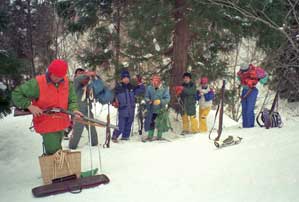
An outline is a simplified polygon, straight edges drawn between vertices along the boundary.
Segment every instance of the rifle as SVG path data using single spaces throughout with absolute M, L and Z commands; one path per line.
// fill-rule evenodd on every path
M 212 141 L 214 141 L 214 145 L 218 148 L 221 148 L 227 146 L 239 144 L 241 142 L 242 138 L 238 136 L 236 137 L 232 136 L 228 136 L 228 137 L 221 141 L 220 140 L 223 128 L 223 124 L 224 102 L 225 86 L 226 82 L 227 81 L 223 80 L 223 84 L 221 90 L 221 95 L 219 103 L 217 109 L 214 121 L 213 127 L 216 121 L 217 115 L 219 111 L 219 123 L 217 133 L 218 134 L 216 138 Z M 212 128 L 209 135 L 209 139 L 211 139 L 211 133 L 213 129 L 213 128 Z
M 104 148 L 108 148 L 110 147 L 111 131 L 109 125 L 110 127 L 110 102 L 108 105 L 107 123 L 106 132 L 106 139 L 104 144 L 103 145 Z
M 223 83 L 221 89 L 221 96 L 219 104 L 220 108 L 219 106 L 219 123 L 217 133 L 218 134 L 214 141 L 218 141 L 220 138 L 222 132 L 223 118 L 223 112 L 224 98 L 225 84 L 225 80 L 223 80 Z
M 100 127 L 105 127 L 109 126 L 109 128 L 118 129 L 118 127 L 112 124 L 104 122 L 97 119 L 86 117 L 88 116 L 81 116 L 82 120 L 80 120 L 76 119 L 75 121 L 79 122 L 86 125 L 92 125 Z M 76 114 L 70 111 L 62 109 L 63 108 L 50 108 L 42 111 L 44 112 L 42 113 L 51 114 L 58 113 L 62 113 L 67 114 L 74 117 Z M 21 110 L 16 108 L 14 111 L 14 116 L 18 116 L 31 115 L 31 112 L 28 110 Z

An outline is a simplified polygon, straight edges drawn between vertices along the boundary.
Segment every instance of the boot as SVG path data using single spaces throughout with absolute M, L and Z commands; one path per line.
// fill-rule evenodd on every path
M 162 131 L 159 131 L 158 129 L 157 140 L 161 140 L 162 138 L 162 133 L 163 135 Z
M 141 140 L 144 142 L 148 141 L 152 141 L 153 139 L 154 134 L 154 130 L 150 130 L 148 131 L 148 135 L 145 139 Z

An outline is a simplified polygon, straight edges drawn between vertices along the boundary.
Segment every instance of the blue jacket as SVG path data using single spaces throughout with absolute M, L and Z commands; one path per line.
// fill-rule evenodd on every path
M 155 113 L 159 113 L 160 110 L 166 107 L 170 100 L 170 96 L 169 89 L 170 88 L 161 86 L 160 88 L 156 89 L 152 86 L 148 86 L 145 95 L 145 100 L 147 104 L 146 109 L 147 107 L 147 112 L 144 124 L 145 131 L 148 131 L 150 128 L 151 123 L 153 114 Z M 157 99 L 161 101 L 160 105 L 154 105 L 148 103 L 151 101 L 157 100 Z
M 97 80 L 92 80 L 90 86 L 93 90 L 95 99 L 102 104 L 106 104 L 112 102 L 114 97 L 112 91 L 107 88 L 104 84 L 104 82 L 100 79 L 95 79 Z
M 115 99 L 118 101 L 119 105 L 118 112 L 119 110 L 119 116 L 124 117 L 129 117 L 134 116 L 135 108 L 135 96 L 137 96 L 143 94 L 145 90 L 145 86 L 143 84 L 135 86 L 134 86 L 131 84 L 118 83 L 115 88 L 114 93 L 115 91 Z
M 209 92 L 204 94 L 205 101 L 210 101 L 214 99 L 214 95 L 215 96 L 213 91 L 211 89 Z M 198 102 L 201 98 L 201 96 L 199 92 L 198 91 L 196 95 L 196 99 Z

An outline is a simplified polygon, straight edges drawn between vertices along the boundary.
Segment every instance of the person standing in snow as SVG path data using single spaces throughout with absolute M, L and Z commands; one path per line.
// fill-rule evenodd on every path
M 183 75 L 183 84 L 180 86 L 175 86 L 176 96 L 180 96 L 182 103 L 182 116 L 183 128 L 182 135 L 189 134 L 194 134 L 198 132 L 199 132 L 198 125 L 198 121 L 196 117 L 196 85 L 192 82 L 192 78 L 191 73 L 187 72 L 186 71 Z
M 199 81 L 200 85 L 198 90 L 197 91 L 197 95 L 196 97 L 199 103 L 199 132 L 202 133 L 206 132 L 208 131 L 207 122 L 207 117 L 211 109 L 213 98 L 214 100 L 214 94 L 213 90 L 209 87 L 208 82 L 208 78 L 206 77 L 202 77 Z
M 134 120 L 136 103 L 135 105 L 135 97 L 144 93 L 145 89 L 145 87 L 143 83 L 142 84 L 142 79 L 141 77 L 137 77 L 137 85 L 135 86 L 130 83 L 130 75 L 128 71 L 126 70 L 122 70 L 120 75 L 121 81 L 121 82 L 117 84 L 114 91 L 115 93 L 115 100 L 112 105 L 117 108 L 118 108 L 118 124 L 119 130 L 114 129 L 116 130 L 113 131 L 112 140 L 113 142 L 117 142 L 118 137 L 122 134 L 121 140 L 129 140 L 131 131 L 131 128 Z
M 241 96 L 242 112 L 242 121 L 243 128 L 249 128 L 254 127 L 255 117 L 254 110 L 257 97 L 258 93 L 258 88 L 257 90 L 256 86 L 259 82 L 263 84 L 265 84 L 266 83 L 268 78 L 265 72 L 261 67 L 257 67 L 251 64 L 242 64 L 239 71 L 237 74 L 239 80 L 240 80 L 242 87 L 243 87 Z
M 64 129 L 70 125 L 70 119 L 68 115 L 63 113 L 47 114 L 43 113 L 44 110 L 54 107 L 72 111 L 77 115 L 78 118 L 84 115 L 78 110 L 77 98 L 73 86 L 69 82 L 67 75 L 68 64 L 64 60 L 56 59 L 51 62 L 45 74 L 37 76 L 15 89 L 12 94 L 12 100 L 16 107 L 29 110 L 33 115 L 33 126 L 36 132 L 41 134 L 43 139 L 43 144 L 46 154 L 53 154 L 62 148 L 61 144 L 64 134 Z
M 163 86 L 161 80 L 160 76 L 156 75 L 153 75 L 151 81 L 151 85 L 147 87 L 145 95 L 146 109 L 147 110 L 145 119 L 144 124 L 144 128 L 147 133 L 148 131 L 148 135 L 145 140 L 151 141 L 153 138 L 155 129 L 156 127 L 158 132 L 157 136 L 157 140 L 163 139 L 162 138 L 162 133 L 168 131 L 169 127 L 167 126 L 169 125 L 168 120 L 167 105 L 170 101 L 170 97 L 169 88 L 165 86 Z
M 81 68 L 77 68 L 75 71 L 75 75 L 73 83 L 75 91 L 77 96 L 77 100 L 79 107 L 80 111 L 86 116 L 88 115 L 88 109 L 89 111 L 90 118 L 93 118 L 94 116 L 91 110 L 92 108 L 92 104 L 90 101 L 88 104 L 86 94 L 88 94 L 90 90 L 92 90 L 88 84 L 90 80 L 90 77 L 95 76 L 96 76 L 96 73 L 91 71 L 85 71 L 87 70 Z M 69 141 L 69 148 L 72 149 L 76 149 L 80 140 L 84 127 L 83 123 L 75 122 L 73 128 L 72 134 Z M 91 141 L 91 145 L 95 147 L 98 143 L 98 139 L 97 134 L 95 127 L 96 126 L 90 126 Z M 87 124 L 85 129 L 89 130 L 89 126 Z

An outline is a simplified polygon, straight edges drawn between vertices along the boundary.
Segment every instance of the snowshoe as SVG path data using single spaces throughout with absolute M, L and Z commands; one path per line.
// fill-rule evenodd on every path
M 170 142 L 172 141 L 163 137 L 158 138 L 158 137 L 154 140 L 159 141 L 163 141 Z
M 160 142 L 170 142 L 172 141 L 162 137 L 160 138 L 156 137 L 150 138 L 146 137 L 148 138 L 143 139 L 142 142 L 151 142 L 155 141 Z
M 144 139 L 143 137 L 142 142 L 146 143 L 144 142 L 149 142 L 153 141 L 153 138 L 147 137 L 145 138 Z
M 242 138 L 238 136 L 237 137 L 229 136 L 227 138 L 222 141 L 214 141 L 214 145 L 218 148 L 226 147 L 227 146 L 239 144 L 241 142 Z
M 182 131 L 180 135 L 184 136 L 192 134 L 191 132 L 187 131 Z

